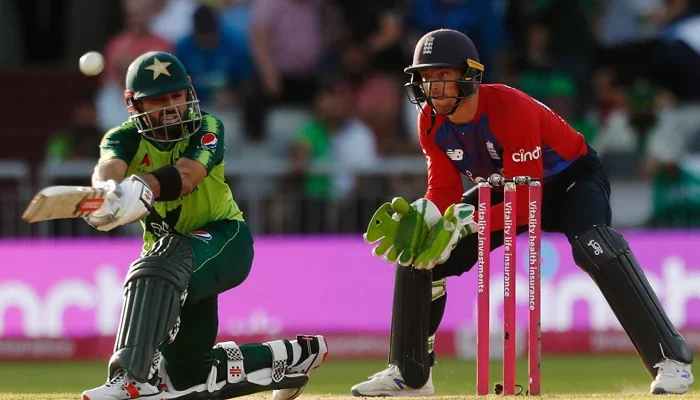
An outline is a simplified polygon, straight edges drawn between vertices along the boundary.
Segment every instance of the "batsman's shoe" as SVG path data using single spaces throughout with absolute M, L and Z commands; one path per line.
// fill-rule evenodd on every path
M 694 381 L 694 377 L 691 371 L 691 366 L 674 360 L 666 359 L 653 367 L 658 368 L 656 379 L 650 384 L 650 392 L 654 394 L 684 394 L 688 392 L 689 388 Z
M 328 347 L 324 337 L 321 335 L 298 335 L 296 342 L 301 346 L 302 352 L 298 362 L 287 368 L 286 375 L 291 376 L 299 374 L 309 377 L 312 371 L 320 366 L 326 358 L 328 354 Z M 292 400 L 299 396 L 304 390 L 306 385 L 299 388 L 283 389 L 273 391 L 273 400 Z
M 146 383 L 138 382 L 131 378 L 125 370 L 122 370 L 113 377 L 110 381 L 103 385 L 83 392 L 82 396 L 82 400 L 114 400 L 137 399 L 158 399 L 161 392 L 158 382 Z
M 412 388 L 406 385 L 406 384 L 397 365 L 391 364 L 388 368 L 369 377 L 367 381 L 357 384 L 350 389 L 353 396 L 380 397 L 392 396 L 393 397 L 413 397 L 432 396 L 435 391 L 432 379 L 432 368 L 427 382 L 422 388 Z
M 214 349 L 223 349 L 226 355 L 225 368 L 226 374 L 225 378 L 221 379 L 218 367 L 222 361 L 217 362 L 212 366 L 206 382 L 181 390 L 177 390 L 168 373 L 165 362 L 160 364 L 159 373 L 163 390 L 158 400 L 214 400 L 236 398 L 270 390 L 275 391 L 290 390 L 294 392 L 308 384 L 308 371 L 318 366 L 322 360 L 322 355 L 319 361 L 304 362 L 310 357 L 300 358 L 301 362 L 294 365 L 299 367 L 299 371 L 287 364 L 293 356 L 288 354 L 287 347 L 282 339 L 263 343 L 269 347 L 272 356 L 271 366 L 251 371 L 246 371 L 243 353 L 238 345 L 232 341 L 218 343 Z M 323 346 L 321 355 L 325 354 L 325 342 Z M 293 399 L 293 393 L 288 397 L 282 399 Z

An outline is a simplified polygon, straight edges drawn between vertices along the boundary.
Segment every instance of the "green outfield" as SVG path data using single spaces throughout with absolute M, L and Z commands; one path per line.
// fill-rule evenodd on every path
M 556 356 L 543 359 L 542 391 L 549 398 L 589 398 L 595 393 L 597 398 L 642 398 L 647 393 L 650 380 L 637 357 L 629 356 Z M 0 400 L 11 399 L 80 399 L 79 393 L 84 389 L 104 383 L 106 363 L 62 362 L 58 363 L 0 363 L 0 392 Z M 338 398 L 348 396 L 350 387 L 383 367 L 382 361 L 343 361 L 330 358 L 313 374 L 304 398 Z M 434 380 L 436 387 L 436 396 L 447 398 L 467 398 L 475 394 L 475 365 L 473 361 L 440 360 L 434 370 Z M 518 383 L 526 382 L 526 360 L 521 360 L 518 369 Z M 494 362 L 491 370 L 493 382 L 500 377 L 500 364 Z M 700 391 L 696 391 L 682 398 L 700 398 Z

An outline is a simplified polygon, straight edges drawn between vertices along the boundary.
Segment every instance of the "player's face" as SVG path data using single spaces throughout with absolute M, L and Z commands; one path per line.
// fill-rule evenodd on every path
M 455 105 L 459 94 L 457 81 L 462 78 L 462 71 L 454 68 L 432 68 L 421 71 L 421 76 L 423 83 L 423 89 L 426 95 L 430 97 L 432 105 L 437 113 L 442 113 L 446 112 Z
M 189 118 L 187 115 L 187 95 L 186 90 L 182 90 L 162 95 L 145 98 L 141 100 L 142 111 L 147 113 L 148 117 L 145 122 L 151 127 L 158 126 L 166 126 L 166 129 L 158 129 L 154 132 L 156 136 L 165 137 L 167 132 L 167 137 L 174 138 L 182 135 L 182 128 L 180 122 Z

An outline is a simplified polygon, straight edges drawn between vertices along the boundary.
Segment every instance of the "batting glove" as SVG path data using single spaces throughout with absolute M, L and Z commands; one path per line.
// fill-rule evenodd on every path
M 149 215 L 154 200 L 154 196 L 152 190 L 142 179 L 135 175 L 132 175 L 118 184 L 112 180 L 105 182 L 102 186 L 107 192 L 103 205 L 96 211 L 87 216 L 85 219 L 90 225 L 101 231 L 109 231 L 119 226 L 140 220 Z

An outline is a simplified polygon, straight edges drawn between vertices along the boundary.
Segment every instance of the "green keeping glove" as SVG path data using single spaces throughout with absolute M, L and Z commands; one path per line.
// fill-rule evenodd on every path
M 391 203 L 385 203 L 376 211 L 371 220 L 366 233 L 362 235 L 367 243 L 380 242 L 373 250 L 373 255 L 380 257 L 392 264 L 397 263 L 402 266 L 410 266 L 417 252 L 423 243 L 431 229 L 441 217 L 438 207 L 429 200 L 422 198 L 410 204 L 404 198 L 398 197 L 393 199 Z
M 445 212 L 443 216 L 432 229 L 416 256 L 413 266 L 417 269 L 432 269 L 436 265 L 444 263 L 449 257 L 453 249 L 462 238 L 477 231 L 477 225 L 473 220 L 474 208 L 472 205 L 464 204 L 452 204 Z

